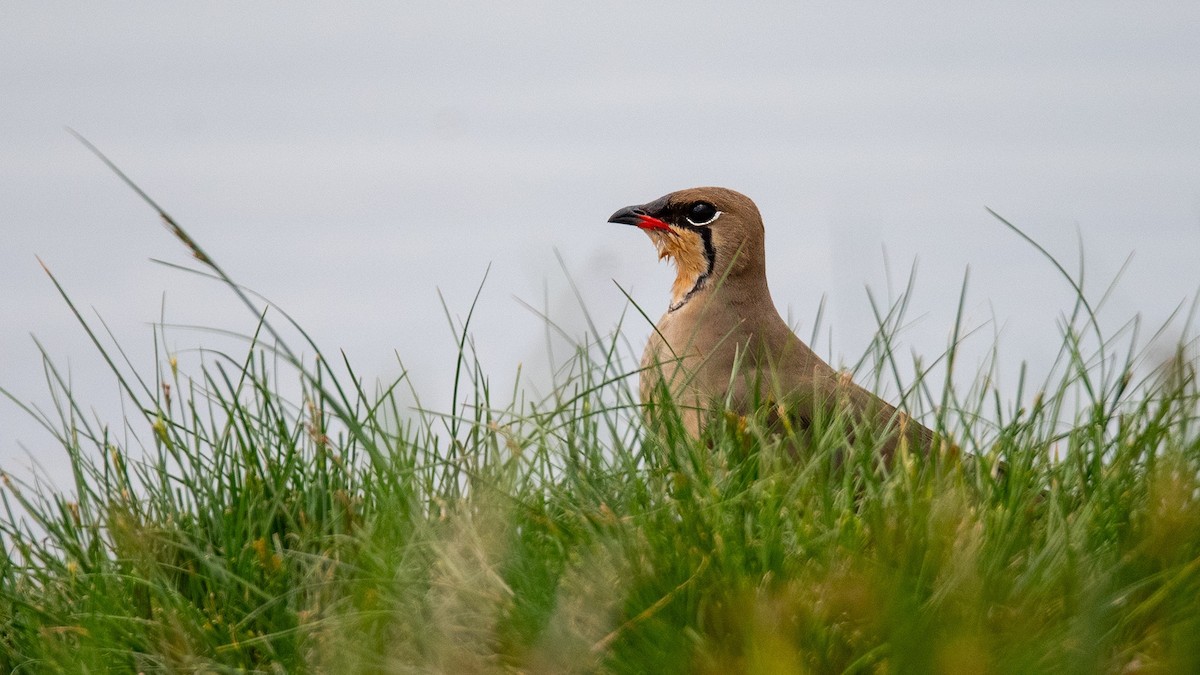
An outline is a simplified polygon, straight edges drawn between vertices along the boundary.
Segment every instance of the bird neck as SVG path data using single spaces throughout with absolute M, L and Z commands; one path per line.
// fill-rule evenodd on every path
M 769 313 L 777 315 L 763 268 L 743 269 L 722 275 L 718 272 L 699 276 L 685 275 L 681 268 L 672 289 L 672 302 L 667 312 L 673 313 L 688 306 L 720 307 L 736 316 L 759 317 Z
M 691 268 L 687 270 L 679 269 L 676 279 L 672 286 L 672 295 L 669 311 L 673 312 L 680 309 L 692 300 L 696 296 L 706 291 L 709 280 L 708 272 L 695 268 Z

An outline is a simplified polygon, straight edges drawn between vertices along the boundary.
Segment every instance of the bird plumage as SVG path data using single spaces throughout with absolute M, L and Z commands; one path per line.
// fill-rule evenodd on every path
M 643 402 L 649 402 L 657 389 L 664 386 L 682 412 L 685 429 L 693 436 L 698 436 L 714 406 L 725 406 L 744 414 L 765 405 L 781 410 L 797 425 L 805 428 L 816 416 L 831 419 L 840 412 L 851 423 L 850 436 L 865 425 L 880 433 L 880 452 L 890 457 L 903 438 L 925 450 L 932 447 L 933 433 L 831 367 L 799 339 L 781 318 L 771 298 L 766 276 L 763 220 L 755 204 L 744 195 L 724 188 L 704 187 L 677 191 L 649 203 L 618 210 L 609 221 L 637 226 L 649 235 L 662 257 L 671 257 L 677 270 L 670 303 L 651 336 L 643 355 L 640 391 Z

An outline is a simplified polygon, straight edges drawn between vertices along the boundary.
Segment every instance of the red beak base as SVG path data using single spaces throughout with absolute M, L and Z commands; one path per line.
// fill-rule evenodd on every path
M 612 215 L 608 222 L 635 226 L 645 230 L 671 231 L 666 222 L 649 214 L 644 206 L 633 206 L 621 209 Z
M 661 220 L 648 215 L 644 215 L 639 218 L 639 222 L 635 225 L 644 230 L 653 230 L 670 231 L 669 225 Z

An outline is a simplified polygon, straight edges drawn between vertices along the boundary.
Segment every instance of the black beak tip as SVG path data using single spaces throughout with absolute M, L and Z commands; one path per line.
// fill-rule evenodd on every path
M 608 220 L 609 223 L 613 223 L 637 226 L 646 214 L 645 210 L 639 206 L 629 206 L 621 209 L 615 212 Z

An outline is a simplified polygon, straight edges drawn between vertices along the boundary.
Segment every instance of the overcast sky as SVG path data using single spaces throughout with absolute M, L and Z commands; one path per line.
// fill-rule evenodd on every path
M 330 353 L 343 348 L 362 375 L 387 379 L 399 373 L 398 354 L 430 407 L 448 409 L 454 343 L 439 303 L 439 289 L 454 314 L 464 315 L 488 265 L 492 265 L 473 332 L 487 371 L 507 383 L 523 362 L 535 381 L 547 367 L 541 322 L 514 298 L 543 305 L 573 333 L 584 330 L 554 255 L 558 250 L 601 328 L 612 328 L 626 303 L 614 280 L 655 316 L 665 308 L 671 273 L 640 232 L 604 222 L 612 211 L 686 186 L 729 186 L 754 198 L 766 218 L 769 278 L 779 310 L 807 337 L 823 296 L 829 333 L 816 348 L 836 361 L 854 361 L 875 328 L 865 287 L 886 296 L 885 250 L 897 285 L 918 258 L 917 286 L 904 348 L 934 357 L 945 349 L 963 275 L 970 268 L 966 323 L 986 326 L 974 348 L 980 359 L 998 336 L 1008 386 L 1022 359 L 1043 370 L 1060 343 L 1056 322 L 1071 302 L 1071 290 L 1045 261 L 984 211 L 995 208 L 1074 267 L 1082 238 L 1089 289 L 1097 297 L 1131 252 L 1135 257 L 1104 312 L 1115 325 L 1139 312 L 1154 326 L 1200 285 L 1200 3 L 1005 3 L 987 13 L 948 3 L 743 3 L 742 10 L 709 3 L 333 3 L 322 5 L 231 3 L 5 3 L 0 15 L 0 385 L 24 401 L 50 406 L 34 335 L 72 377 L 78 396 L 116 427 L 121 415 L 115 384 L 34 257 L 39 256 L 89 315 L 99 314 L 139 368 L 153 372 L 152 323 L 159 320 L 249 331 L 254 319 L 217 285 L 150 263 L 151 257 L 188 264 L 188 256 L 140 201 L 63 129 L 72 126 L 104 150 L 187 228 L 234 277 L 288 309 Z M 14 406 L 0 399 L 0 467 L 20 474 L 32 455 L 56 473 L 64 453 Z M 218 341 L 212 334 L 173 330 L 166 343 L 180 353 Z M 631 319 L 625 333 L 640 344 L 650 327 Z

